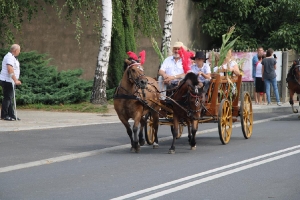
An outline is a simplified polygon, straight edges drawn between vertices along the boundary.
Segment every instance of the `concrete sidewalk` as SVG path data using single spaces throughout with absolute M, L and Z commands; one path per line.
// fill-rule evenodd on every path
M 22 120 L 20 121 L 8 121 L 0 120 L 0 132 L 13 131 L 27 130 L 42 129 L 56 128 L 65 127 L 78 126 L 98 124 L 109 123 L 116 123 L 120 122 L 120 121 L 115 111 L 112 108 L 109 113 L 105 114 L 95 113 L 85 113 L 63 112 L 40 111 L 26 110 L 17 110 L 18 117 Z M 257 105 L 253 104 L 253 112 L 256 113 L 281 112 L 287 112 L 292 114 L 292 110 L 290 104 L 287 102 L 281 106 L 277 106 L 277 104 L 267 105 Z M 298 102 L 295 102 L 296 107 L 298 110 Z

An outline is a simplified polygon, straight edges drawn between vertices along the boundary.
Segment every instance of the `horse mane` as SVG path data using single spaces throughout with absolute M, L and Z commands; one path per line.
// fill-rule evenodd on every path
M 199 84 L 198 77 L 198 75 L 194 74 L 196 73 L 190 72 L 189 73 L 188 72 L 183 80 L 183 82 L 187 82 L 185 81 L 190 80 L 194 86 Z

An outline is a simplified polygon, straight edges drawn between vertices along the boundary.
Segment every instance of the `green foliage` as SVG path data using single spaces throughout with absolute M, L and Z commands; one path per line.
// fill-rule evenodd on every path
M 123 68 L 124 60 L 126 57 L 125 40 L 125 36 L 124 38 L 125 33 L 123 23 L 123 19 L 122 12 L 123 6 L 121 2 L 117 0 L 112 0 L 114 13 L 113 11 L 113 26 L 111 44 L 111 51 L 109 64 L 108 73 L 107 84 L 107 88 L 110 89 L 116 87 L 121 79 L 123 74 Z
M 231 27 L 227 33 L 222 35 L 222 44 L 220 50 L 220 54 L 219 63 L 217 64 L 222 65 L 226 57 L 229 50 L 233 48 L 234 45 L 238 38 L 238 37 L 233 40 L 229 42 L 230 37 L 231 37 L 234 32 L 235 27 L 233 27 L 235 26 Z
M 80 69 L 64 71 L 58 72 L 55 66 L 49 66 L 49 60 L 45 54 L 39 54 L 35 52 L 22 52 L 18 58 L 20 62 L 21 70 L 20 81 L 21 79 L 22 85 L 17 87 L 16 92 L 17 105 L 36 104 L 47 104 L 51 105 L 56 104 L 63 104 L 78 103 L 86 101 L 89 99 L 92 86 L 92 81 L 87 81 L 79 78 L 82 74 L 83 71 Z M 1 49 L 0 52 L 0 56 L 3 58 L 8 51 Z
M 160 64 L 164 63 L 163 62 L 167 57 L 167 50 L 165 47 L 164 52 L 161 52 L 161 51 L 156 41 L 153 37 L 151 37 L 151 41 L 153 48 L 159 57 L 160 61 Z
M 158 1 L 148 0 L 135 0 L 134 3 L 135 7 L 134 8 L 134 29 L 138 30 L 144 35 L 148 37 L 155 36 L 160 36 L 162 31 L 161 30 L 159 19 L 158 10 Z M 139 32 L 137 30 L 135 33 L 137 36 Z
M 300 6 L 299 1 L 289 0 L 278 0 L 274 1 L 264 0 L 238 0 L 234 1 L 218 0 L 192 0 L 196 5 L 199 10 L 204 10 L 203 14 L 200 18 L 200 23 L 202 27 L 202 31 L 212 37 L 212 48 L 219 48 L 222 42 L 219 37 L 226 29 L 236 23 L 236 29 L 233 37 L 241 36 L 240 37 L 235 46 L 238 49 L 242 49 L 257 48 L 258 44 L 266 48 L 271 47 L 275 49 L 287 48 L 291 49 L 300 50 L 300 22 L 300 12 L 299 14 Z

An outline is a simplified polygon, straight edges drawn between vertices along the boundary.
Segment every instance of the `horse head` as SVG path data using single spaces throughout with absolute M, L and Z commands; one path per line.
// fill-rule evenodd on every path
M 129 82 L 136 85 L 137 87 L 141 89 L 145 89 L 148 83 L 148 80 L 145 75 L 144 72 L 143 66 L 139 62 L 139 60 L 136 60 L 132 58 L 128 58 L 130 59 L 126 59 L 125 62 L 124 67 L 126 64 L 126 68 L 125 72 L 128 78 Z
M 296 65 L 293 72 L 295 78 L 299 85 L 300 83 L 300 64 L 298 65 Z
M 191 72 L 187 74 L 186 74 L 185 78 L 182 80 L 177 92 L 174 95 L 175 100 L 179 100 L 175 98 L 181 98 L 180 101 L 184 101 L 184 104 L 187 112 L 187 116 L 196 119 L 198 119 L 200 115 L 201 105 L 201 95 L 203 91 L 203 88 L 199 86 L 198 75 L 195 74 Z

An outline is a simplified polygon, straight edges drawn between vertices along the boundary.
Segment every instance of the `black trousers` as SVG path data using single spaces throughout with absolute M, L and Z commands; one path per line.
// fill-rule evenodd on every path
M 13 87 L 11 82 L 1 81 L 2 90 L 3 94 L 2 106 L 1 113 L 1 118 L 9 117 L 14 118 L 15 118 L 15 116 L 13 106 Z

